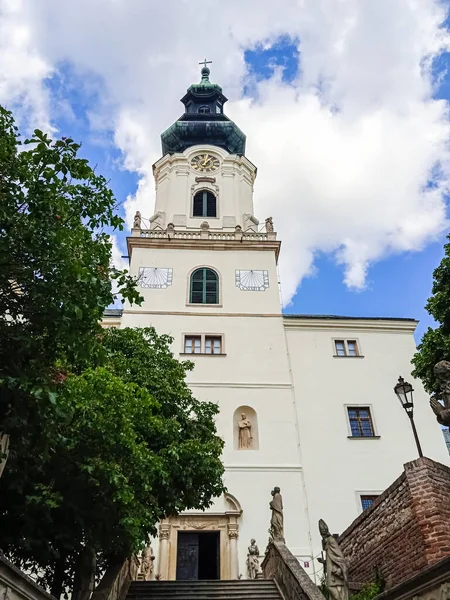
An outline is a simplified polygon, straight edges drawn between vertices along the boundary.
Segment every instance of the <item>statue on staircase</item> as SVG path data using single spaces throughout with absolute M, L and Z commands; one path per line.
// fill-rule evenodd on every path
M 285 542 L 284 535 L 284 522 L 283 507 L 282 498 L 279 487 L 274 487 L 271 493 L 273 498 L 269 505 L 272 512 L 271 521 L 271 525 L 270 529 L 271 537 L 274 541 L 278 541 Z
M 251 543 L 248 548 L 247 563 L 248 579 L 256 579 L 259 571 L 259 550 L 257 545 L 255 539 L 251 539 Z
M 324 569 L 326 577 L 326 582 L 330 595 L 330 600 L 348 600 L 348 568 L 347 563 L 335 537 L 331 534 L 327 525 L 321 518 L 319 521 L 319 530 L 322 537 L 322 543 L 326 556 L 324 563 Z
M 154 564 L 155 556 L 152 549 L 151 545 L 147 546 L 142 552 L 141 559 L 141 572 L 144 581 L 148 581 L 153 579 L 154 571 Z

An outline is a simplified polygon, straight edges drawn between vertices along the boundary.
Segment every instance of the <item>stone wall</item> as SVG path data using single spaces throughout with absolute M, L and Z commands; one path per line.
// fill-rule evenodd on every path
M 402 475 L 376 499 L 372 506 L 361 514 L 344 532 L 338 540 L 344 553 L 349 562 L 349 578 L 352 586 L 373 580 L 374 568 L 378 568 L 385 579 L 388 588 L 407 580 L 426 568 L 437 563 L 450 555 L 450 468 L 426 458 L 422 458 L 406 464 Z
M 2 556 L 0 551 L 0 597 L 3 600 L 55 600 L 55 598 L 49 594 L 42 588 Z
M 376 600 L 449 600 L 450 596 L 450 557 L 449 557 L 428 568 L 412 578 L 384 592 L 376 597 Z

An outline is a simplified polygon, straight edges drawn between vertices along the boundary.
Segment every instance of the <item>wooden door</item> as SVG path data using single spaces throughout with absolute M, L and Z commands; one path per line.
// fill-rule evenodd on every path
M 199 537 L 197 533 L 178 532 L 177 559 L 176 580 L 198 580 L 199 549 Z

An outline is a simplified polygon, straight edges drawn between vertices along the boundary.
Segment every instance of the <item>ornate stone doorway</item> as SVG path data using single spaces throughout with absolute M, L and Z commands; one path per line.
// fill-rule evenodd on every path
M 201 554 L 209 544 L 216 544 L 217 568 L 217 578 L 225 580 L 238 578 L 238 566 L 237 543 L 239 527 L 239 518 L 243 510 L 238 501 L 230 494 L 225 494 L 224 499 L 226 508 L 223 512 L 199 513 L 186 513 L 166 519 L 160 523 L 159 532 L 159 556 L 157 572 L 163 580 L 212 578 L 204 576 L 205 572 L 211 572 L 215 565 L 200 562 Z M 189 537 L 182 537 L 188 533 L 193 534 Z M 201 539 L 200 534 L 209 534 Z
M 178 531 L 177 542 L 177 553 L 176 576 L 176 580 L 212 580 L 220 578 L 220 531 L 196 532 L 186 532 Z

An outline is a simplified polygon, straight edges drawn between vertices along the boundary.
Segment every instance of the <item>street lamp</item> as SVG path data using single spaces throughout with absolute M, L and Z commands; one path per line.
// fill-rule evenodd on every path
M 403 408 L 406 412 L 410 420 L 411 425 L 413 432 L 419 455 L 419 457 L 423 457 L 423 455 L 414 420 L 413 415 L 413 410 L 414 406 L 413 399 L 413 389 L 412 385 L 404 380 L 403 377 L 399 376 L 398 383 L 395 385 L 394 390 Z

